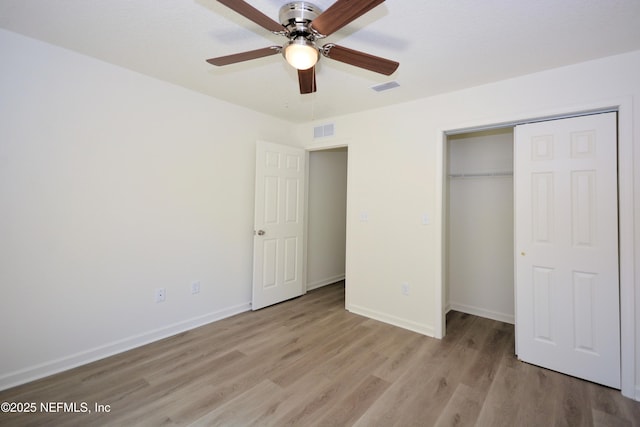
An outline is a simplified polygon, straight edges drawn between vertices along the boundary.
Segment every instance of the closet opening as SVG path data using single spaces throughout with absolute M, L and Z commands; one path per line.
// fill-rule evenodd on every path
M 438 148 L 439 165 L 438 176 L 438 209 L 441 214 L 441 227 L 438 231 L 438 240 L 441 250 L 437 268 L 440 285 L 436 291 L 436 299 L 439 301 L 435 324 L 435 336 L 440 339 L 446 335 L 446 312 L 454 308 L 469 311 L 475 307 L 460 307 L 455 300 L 457 287 L 450 276 L 456 261 L 451 255 L 455 248 L 450 248 L 452 241 L 451 231 L 455 226 L 455 218 L 452 225 L 452 199 L 451 190 L 455 178 L 448 175 L 457 175 L 452 168 L 455 163 L 455 154 L 451 153 L 449 145 L 458 138 L 470 137 L 488 130 L 508 129 L 514 132 L 510 147 L 519 148 L 515 143 L 515 134 L 516 126 L 576 117 L 613 112 L 617 114 L 616 138 L 617 153 L 616 157 L 617 165 L 614 169 L 616 173 L 618 191 L 614 191 L 618 199 L 618 244 L 620 351 L 620 367 L 621 391 L 624 396 L 634 398 L 636 369 L 634 359 L 635 334 L 634 330 L 636 307 L 634 303 L 634 278 L 633 249 L 633 190 L 633 150 L 631 100 L 627 98 L 620 98 L 605 105 L 589 104 L 580 110 L 562 112 L 529 114 L 530 119 L 507 117 L 487 123 L 479 123 L 472 127 L 465 123 L 460 126 L 451 126 L 438 132 L 442 138 Z M 543 143 L 539 143 L 535 153 L 530 146 L 524 151 L 517 149 L 518 163 L 522 152 L 527 152 L 533 155 L 542 156 L 546 154 Z M 521 257 L 533 254 L 519 250 L 518 254 L 513 252 L 510 257 L 515 268 Z M 517 332 L 524 326 L 521 321 L 516 326 L 516 354 L 519 349 Z M 515 189 L 516 180 L 520 186 L 521 169 L 519 165 L 517 176 L 512 177 Z M 484 316 L 489 317 L 493 314 L 484 312 Z M 513 287 L 515 283 L 514 277 L 511 282 Z M 580 154 L 585 150 L 580 147 Z M 479 215 L 477 211 L 472 218 Z M 607 148 L 612 145 L 608 141 Z M 517 203 L 513 203 L 514 210 Z M 558 371 L 563 369 L 552 369 Z
M 445 294 L 445 309 L 447 313 L 452 310 L 514 324 L 515 320 L 514 296 L 514 215 L 513 164 L 514 130 L 513 126 L 451 135 L 446 138 L 445 187 L 446 202 L 445 207 L 445 256 L 444 271 L 446 279 Z

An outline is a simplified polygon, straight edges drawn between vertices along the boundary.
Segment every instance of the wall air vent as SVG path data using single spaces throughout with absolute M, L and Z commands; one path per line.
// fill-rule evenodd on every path
M 371 86 L 371 90 L 372 89 L 377 92 L 381 92 L 389 90 L 400 86 L 398 82 L 396 81 L 390 81 L 390 82 L 379 84 L 380 85 Z
M 314 127 L 314 139 L 329 137 L 334 136 L 335 132 L 335 128 L 333 123 L 321 125 Z

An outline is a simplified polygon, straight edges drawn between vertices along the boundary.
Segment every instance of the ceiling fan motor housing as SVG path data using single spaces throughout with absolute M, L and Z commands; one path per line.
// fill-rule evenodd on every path
M 313 4 L 305 1 L 289 2 L 282 6 L 279 12 L 280 23 L 288 29 L 291 40 L 292 39 L 302 36 L 312 41 L 315 39 L 315 36 L 309 28 L 310 22 L 321 14 L 322 10 Z

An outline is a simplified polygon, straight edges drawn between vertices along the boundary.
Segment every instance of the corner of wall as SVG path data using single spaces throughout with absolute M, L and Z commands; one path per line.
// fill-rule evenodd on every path
M 361 306 L 351 304 L 346 307 L 346 309 L 351 312 L 357 314 L 379 321 L 403 328 L 424 335 L 431 337 L 436 337 L 435 328 L 431 325 L 422 324 L 374 310 L 369 309 Z

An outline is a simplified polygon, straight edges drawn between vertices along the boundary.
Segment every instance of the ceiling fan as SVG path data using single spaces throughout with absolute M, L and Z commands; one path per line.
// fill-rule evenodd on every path
M 386 75 L 391 75 L 399 66 L 398 62 L 393 61 L 330 43 L 318 47 L 315 42 L 332 34 L 385 1 L 386 0 L 338 0 L 323 12 L 316 6 L 306 1 L 297 1 L 288 3 L 282 6 L 279 12 L 279 23 L 264 14 L 243 0 L 217 0 L 221 3 L 250 20 L 275 34 L 284 36 L 289 40 L 282 46 L 273 46 L 210 59 L 206 61 L 213 65 L 222 66 L 282 53 L 288 63 L 297 69 L 301 95 L 316 92 L 315 66 L 321 55 L 331 59 Z

